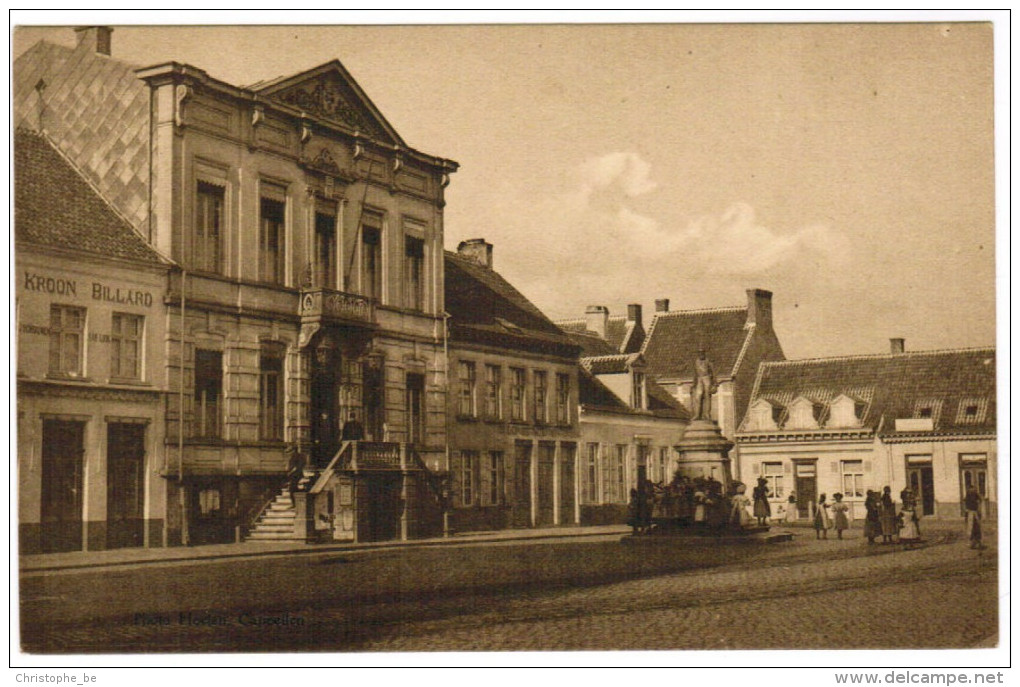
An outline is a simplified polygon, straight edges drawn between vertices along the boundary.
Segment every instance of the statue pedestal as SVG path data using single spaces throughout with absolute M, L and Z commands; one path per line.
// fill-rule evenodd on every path
M 678 465 L 681 474 L 694 478 L 698 477 L 712 478 L 722 483 L 723 493 L 727 493 L 732 480 L 729 453 L 734 444 L 723 436 L 716 422 L 710 420 L 698 419 L 692 421 L 686 429 L 682 438 L 675 448 L 679 454 Z

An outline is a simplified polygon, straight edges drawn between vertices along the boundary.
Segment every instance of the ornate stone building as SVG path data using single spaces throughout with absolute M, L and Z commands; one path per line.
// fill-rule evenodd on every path
M 151 365 L 163 365 L 167 388 L 165 442 L 158 449 L 167 491 L 169 543 L 233 540 L 254 521 L 296 461 L 322 468 L 341 450 L 341 426 L 353 418 L 364 427 L 366 441 L 394 444 L 415 460 L 399 465 L 383 460 L 370 470 L 363 460 L 352 493 L 361 504 L 352 532 L 365 539 L 409 535 L 408 493 L 427 471 L 446 470 L 446 367 L 443 355 L 443 190 L 457 164 L 410 148 L 337 60 L 295 75 L 243 87 L 224 82 L 191 65 L 170 63 L 138 69 L 110 57 L 110 29 L 93 27 L 81 30 L 75 50 L 40 42 L 20 57 L 14 67 L 15 116 L 19 123 L 45 132 L 103 196 L 157 250 L 174 261 L 166 296 L 166 336 Z M 296 536 L 294 529 L 277 528 L 272 536 Z M 379 455 L 394 454 L 380 445 Z

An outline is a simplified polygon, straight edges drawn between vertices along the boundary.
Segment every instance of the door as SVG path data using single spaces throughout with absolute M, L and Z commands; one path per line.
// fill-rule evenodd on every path
M 576 447 L 571 444 L 561 445 L 561 458 L 559 466 L 560 472 L 560 497 L 559 524 L 575 524 L 575 491 Z
M 364 512 L 368 519 L 368 532 L 367 541 L 384 541 L 398 539 L 400 531 L 402 474 L 398 473 L 377 473 L 365 475 L 367 501 Z
M 313 354 L 311 388 L 311 425 L 313 462 L 316 466 L 325 467 L 332 459 L 339 447 L 341 421 L 339 403 L 339 383 L 336 372 L 340 363 L 339 356 L 324 339 L 315 348 Z
M 987 490 L 987 475 L 986 464 L 967 463 L 965 461 L 961 466 L 961 509 L 965 509 L 965 498 L 967 490 L 973 485 L 976 486 L 978 492 L 981 498 L 981 505 L 982 515 L 987 517 L 989 513 L 989 508 Z
M 41 467 L 41 547 L 44 552 L 82 550 L 84 431 L 84 422 L 43 420 Z
M 108 427 L 107 446 L 107 548 L 144 546 L 144 498 L 145 424 L 110 423 Z
M 925 516 L 934 515 L 935 509 L 933 469 L 931 465 L 910 465 L 907 470 L 907 483 L 911 490 L 917 495 L 921 509 L 921 515 Z
M 538 464 L 537 485 L 538 499 L 537 526 L 548 526 L 555 523 L 554 514 L 555 486 L 554 479 L 555 457 L 555 444 L 541 443 L 538 449 Z
M 795 489 L 797 501 L 798 518 L 805 519 L 813 517 L 814 505 L 817 499 L 817 487 L 816 462 L 796 463 L 795 468 Z
M 513 501 L 511 505 L 511 526 L 516 527 L 531 527 L 531 444 L 522 442 L 515 444 L 515 450 L 513 470 Z

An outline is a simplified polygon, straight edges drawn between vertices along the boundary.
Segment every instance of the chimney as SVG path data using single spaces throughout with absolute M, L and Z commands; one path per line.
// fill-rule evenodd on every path
M 670 303 L 669 299 L 656 299 L 655 302 L 655 312 L 668 312 Z
M 755 324 L 764 329 L 770 329 L 772 326 L 772 292 L 761 289 L 747 289 L 748 308 L 747 325 Z
M 586 307 L 586 326 L 587 330 L 594 332 L 601 338 L 606 339 L 607 323 L 609 315 L 609 309 L 605 306 L 594 305 Z
M 471 239 L 460 242 L 457 248 L 457 253 L 461 256 L 466 258 L 488 269 L 492 269 L 493 263 L 493 245 L 480 238 L 475 239 Z
M 102 55 L 111 56 L 111 36 L 113 29 L 105 26 L 87 26 L 76 28 L 77 38 L 77 45 L 80 49 L 83 45 L 88 49 Z
M 890 338 L 890 352 L 893 354 L 899 354 L 904 353 L 905 349 L 905 338 Z
M 639 325 L 643 326 L 642 319 L 642 306 L 639 304 L 629 304 L 627 307 L 627 321 L 636 323 Z

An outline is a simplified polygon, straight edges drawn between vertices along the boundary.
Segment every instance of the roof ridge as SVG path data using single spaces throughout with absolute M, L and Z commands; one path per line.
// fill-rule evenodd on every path
M 811 363 L 834 362 L 867 359 L 898 358 L 916 356 L 967 353 L 974 353 L 982 351 L 995 352 L 996 348 L 992 346 L 984 347 L 966 347 L 946 349 L 936 349 L 921 351 L 907 351 L 900 353 L 863 354 L 854 354 L 839 356 L 781 360 L 773 361 L 762 361 L 761 366 L 770 366 L 789 365 L 805 363 Z
M 744 306 L 732 306 L 712 308 L 681 310 L 674 310 L 655 313 L 655 318 L 668 316 L 696 314 L 704 314 L 718 312 L 734 312 L 748 309 L 746 305 Z
M 581 324 L 586 323 L 586 318 L 575 318 L 573 319 L 559 319 L 553 320 L 554 323 L 559 324 Z
M 601 361 L 613 359 L 622 358 L 626 359 L 639 354 L 631 354 L 619 353 L 617 354 L 612 354 L 597 356 L 582 356 L 582 359 L 590 360 L 595 361 Z

